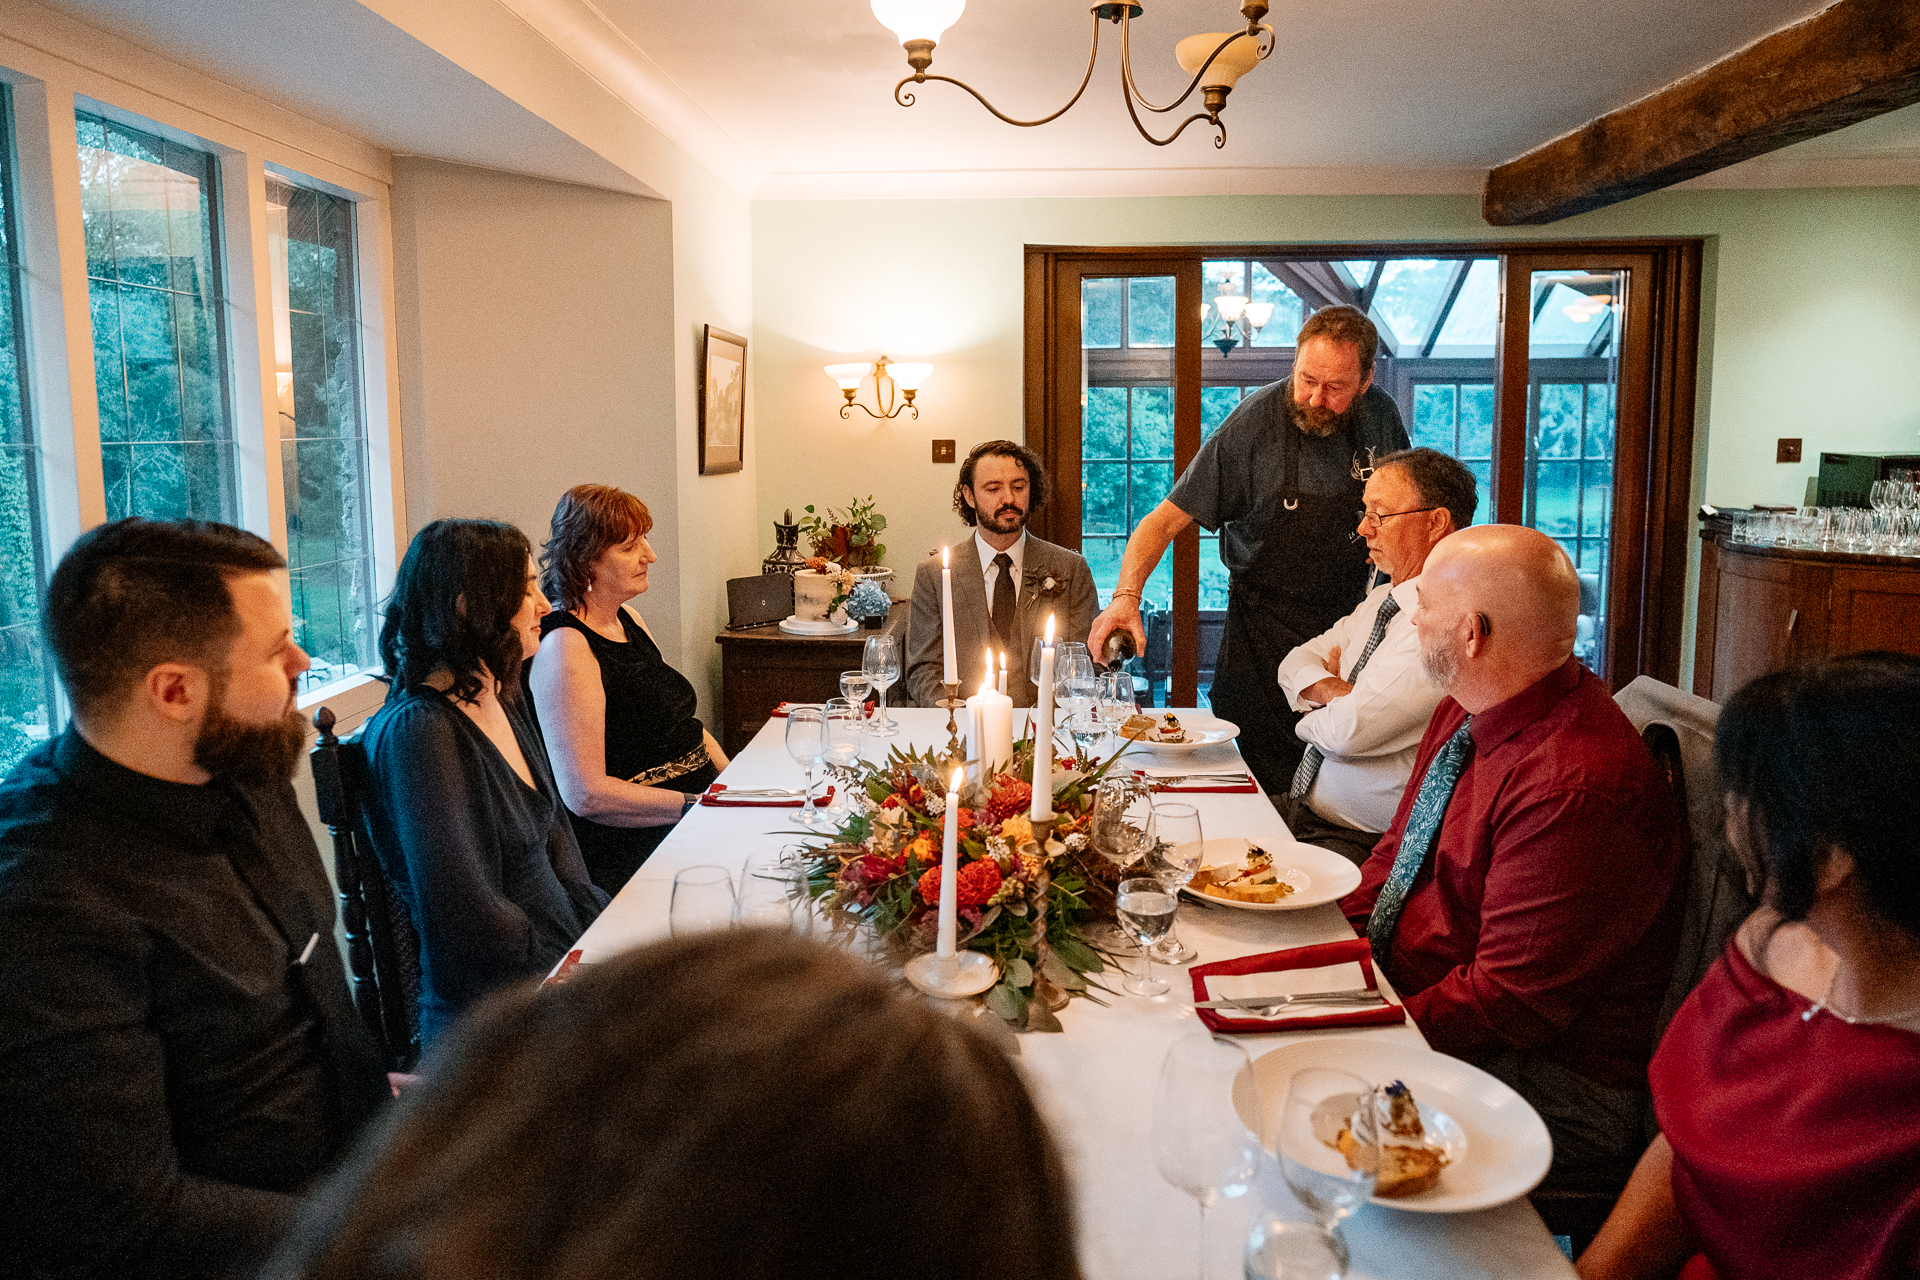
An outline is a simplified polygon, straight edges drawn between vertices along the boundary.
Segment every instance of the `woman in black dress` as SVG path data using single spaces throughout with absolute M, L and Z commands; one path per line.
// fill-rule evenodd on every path
M 419 1040 L 424 1049 L 468 1006 L 495 988 L 546 974 L 595 918 L 608 897 L 590 884 L 537 728 L 521 694 L 520 667 L 537 649 L 540 618 L 547 612 L 525 536 L 511 524 L 449 518 L 429 525 L 415 537 L 399 569 L 379 641 L 391 689 L 362 736 L 370 770 L 366 815 L 376 856 L 410 915 L 420 943 Z
M 556 609 L 542 621 L 543 638 L 528 678 L 556 774 L 593 882 L 616 894 L 728 762 L 697 716 L 697 696 L 692 684 L 666 663 L 639 615 L 626 604 L 648 589 L 648 566 L 657 559 L 646 539 L 653 522 L 643 502 L 608 485 L 581 485 L 568 490 L 557 504 L 542 557 L 544 585 Z

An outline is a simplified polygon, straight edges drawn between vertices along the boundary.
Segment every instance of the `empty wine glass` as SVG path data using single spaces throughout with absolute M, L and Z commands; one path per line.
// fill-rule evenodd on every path
M 790 708 L 787 718 L 785 740 L 790 756 L 807 769 L 807 792 L 798 820 L 804 825 L 817 829 L 829 820 L 815 807 L 814 796 L 817 770 L 821 763 L 827 744 L 826 710 L 822 705 L 803 705 Z
M 878 707 L 870 728 L 874 735 L 884 737 L 897 736 L 900 728 L 887 714 L 886 691 L 900 677 L 900 651 L 898 638 L 891 635 L 876 635 L 866 639 L 863 652 L 863 669 L 878 697 Z
M 796 856 L 794 845 L 777 852 L 761 851 L 751 854 L 745 863 L 736 895 L 732 919 L 736 928 L 764 927 L 804 931 L 810 921 L 810 913 L 806 911 L 802 865 Z
M 1092 707 L 1075 710 L 1070 716 L 1066 726 L 1075 744 L 1077 765 L 1083 771 L 1087 768 L 1090 748 L 1106 735 L 1106 724 Z
M 862 723 L 857 705 L 845 699 L 831 699 L 824 705 L 825 721 L 822 756 L 828 775 L 835 785 L 834 798 L 826 811 L 838 821 L 843 820 L 851 806 L 850 793 L 862 747 Z
M 1200 813 L 1194 805 L 1183 803 L 1162 803 L 1155 806 L 1157 837 L 1153 850 L 1152 871 L 1177 898 L 1179 890 L 1188 884 L 1203 863 L 1205 848 Z M 1198 954 L 1178 938 L 1170 925 L 1165 938 L 1153 948 L 1155 958 L 1167 964 L 1181 964 L 1193 960 Z
M 1170 1049 L 1160 1071 L 1153 1110 L 1152 1141 L 1156 1165 L 1163 1179 L 1198 1201 L 1200 1219 L 1198 1276 L 1207 1280 L 1206 1222 L 1208 1210 L 1222 1198 L 1237 1198 L 1250 1190 L 1259 1168 L 1262 1149 L 1256 1133 L 1243 1122 L 1234 1105 L 1234 1079 L 1251 1070 L 1248 1055 L 1239 1044 L 1200 1031 L 1181 1037 Z M 1257 1093 L 1249 1088 L 1244 1095 L 1257 1106 Z
M 1351 1260 L 1338 1225 L 1371 1196 L 1377 1179 L 1380 1152 L 1374 1088 L 1355 1075 L 1329 1068 L 1306 1068 L 1292 1075 L 1274 1143 L 1284 1179 L 1300 1203 L 1314 1214 L 1344 1273 Z
M 1141 948 L 1143 963 L 1142 974 L 1126 977 L 1123 987 L 1131 993 L 1144 996 L 1157 996 L 1168 991 L 1169 983 L 1153 976 L 1151 944 L 1163 936 L 1171 926 L 1176 906 L 1174 896 L 1157 877 L 1141 877 L 1121 881 L 1116 897 L 1118 923 Z
M 1124 671 L 1109 671 L 1099 675 L 1099 691 L 1100 713 L 1110 732 L 1117 736 L 1122 726 L 1137 712 L 1136 695 L 1132 675 Z
M 1097 853 L 1122 872 L 1140 860 L 1154 840 L 1154 811 L 1150 792 L 1145 784 L 1136 779 L 1109 775 L 1103 778 L 1095 793 L 1089 842 Z M 1116 923 L 1107 922 L 1092 930 L 1092 939 L 1096 946 L 1117 954 L 1131 954 L 1136 948 L 1128 933 Z
M 675 874 L 670 905 L 670 935 L 676 937 L 729 927 L 733 917 L 735 892 L 730 874 L 725 867 L 703 864 L 684 868 Z

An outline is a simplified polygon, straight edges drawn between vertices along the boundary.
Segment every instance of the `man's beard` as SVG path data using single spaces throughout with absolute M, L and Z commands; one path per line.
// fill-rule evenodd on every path
M 1012 504 L 1004 504 L 990 516 L 984 511 L 976 510 L 976 518 L 980 526 L 995 534 L 1006 534 L 1020 532 L 1026 522 L 1028 513 Z
M 247 723 L 230 717 L 225 710 L 226 679 L 220 676 L 213 683 L 209 708 L 194 745 L 194 762 L 215 778 L 242 784 L 276 784 L 291 780 L 312 733 L 310 721 L 295 707 L 278 720 L 262 723 Z
M 1444 693 L 1450 691 L 1458 674 L 1460 653 L 1457 637 L 1445 637 L 1430 646 L 1425 644 L 1421 645 L 1421 663 L 1423 670 L 1431 682 Z
M 1313 406 L 1300 403 L 1296 400 L 1291 402 L 1294 420 L 1303 433 L 1316 437 L 1328 437 L 1343 429 L 1351 422 L 1358 404 L 1358 396 L 1346 411 L 1337 413 L 1324 406 Z

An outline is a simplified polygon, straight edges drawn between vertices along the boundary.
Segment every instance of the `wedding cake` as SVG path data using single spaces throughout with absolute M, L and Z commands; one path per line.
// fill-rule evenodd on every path
M 829 620 L 828 609 L 837 591 L 837 586 L 831 577 L 810 569 L 801 569 L 794 573 L 794 605 L 795 617 L 802 621 L 817 622 L 830 622 L 843 626 L 847 621 L 843 605 Z

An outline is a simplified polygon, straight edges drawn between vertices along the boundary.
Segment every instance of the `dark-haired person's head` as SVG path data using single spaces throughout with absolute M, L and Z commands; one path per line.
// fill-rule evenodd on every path
M 83 736 L 122 763 L 157 776 L 174 776 L 168 744 L 204 776 L 182 775 L 179 780 L 204 781 L 206 777 L 286 781 L 306 740 L 307 722 L 294 705 L 296 680 L 310 663 L 294 640 L 286 586 L 275 576 L 287 563 L 269 543 L 244 530 L 206 521 L 156 521 L 135 517 L 101 525 L 81 536 L 63 556 L 49 583 L 45 620 L 48 643 Z
M 1018 534 L 1032 514 L 1044 508 L 1050 491 L 1043 463 L 1035 452 L 1023 444 L 1008 440 L 992 440 L 974 447 L 963 462 L 953 494 L 953 507 L 966 525 L 981 527 L 998 534 Z
M 646 566 L 656 558 L 646 540 L 654 522 L 644 502 L 618 487 L 585 483 L 569 489 L 561 496 L 552 516 L 549 540 L 544 544 L 540 560 L 544 590 L 556 608 L 577 611 L 596 590 L 623 594 L 611 602 L 616 606 L 646 589 Z
M 1354 307 L 1339 305 L 1325 307 L 1309 316 L 1297 334 L 1295 362 L 1289 379 L 1292 389 L 1292 409 L 1295 422 L 1305 434 L 1328 437 L 1348 425 L 1355 401 L 1372 385 L 1378 342 L 1377 329 L 1369 318 Z
M 387 605 L 379 643 L 386 674 L 401 688 L 418 685 L 444 673 L 452 682 L 448 691 L 456 700 L 472 702 L 491 678 L 504 693 L 518 688 L 521 663 L 539 647 L 539 619 L 548 609 L 535 577 L 529 540 L 517 527 L 500 521 L 449 518 L 433 522 L 415 534 L 400 567 Z
M 1905 806 L 1920 792 L 1920 658 L 1890 653 L 1862 653 L 1799 664 L 1755 679 L 1730 698 L 1717 724 L 1715 755 L 1720 784 L 1727 799 L 1728 838 L 1748 868 L 1751 888 L 1788 920 L 1803 920 L 1826 892 L 1852 892 L 1868 912 L 1920 940 L 1920 853 Z
M 382 1128 L 313 1202 L 268 1276 L 309 1280 L 419 1280 L 484 1275 L 493 1280 L 639 1280 L 721 1275 L 774 1279 L 1073 1280 L 1078 1274 L 1069 1190 L 1052 1142 L 1010 1061 L 974 1030 L 897 992 L 882 975 L 842 952 L 784 934 L 733 932 L 672 940 L 596 965 L 562 988 L 498 994 L 440 1048 Z

